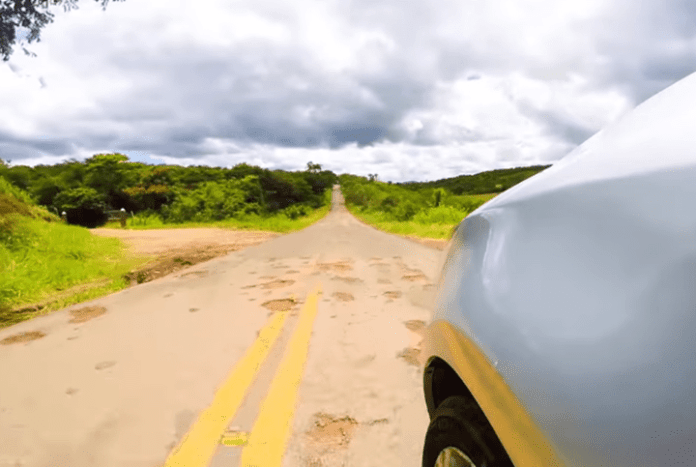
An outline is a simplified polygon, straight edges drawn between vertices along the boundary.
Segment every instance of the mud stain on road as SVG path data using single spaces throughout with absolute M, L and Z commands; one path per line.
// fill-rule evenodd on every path
M 117 363 L 114 361 L 104 361 L 96 364 L 95 367 L 96 370 L 100 370 L 104 369 L 109 368 L 115 365 Z
M 337 300 L 345 302 L 354 300 L 354 296 L 352 294 L 343 292 L 336 292 L 332 294 L 332 297 L 336 298 Z
M 204 270 L 200 270 L 202 271 L 194 271 L 182 273 L 182 274 L 177 277 L 181 278 L 187 277 L 189 276 L 204 277 L 208 275 L 210 271 Z
M 40 331 L 30 331 L 13 335 L 6 338 L 0 341 L 0 344 L 5 345 L 9 345 L 19 343 L 26 343 L 40 338 L 45 337 L 46 334 Z
M 102 306 L 90 306 L 76 309 L 70 311 L 72 318 L 68 323 L 83 323 L 102 315 L 106 313 L 106 308 Z

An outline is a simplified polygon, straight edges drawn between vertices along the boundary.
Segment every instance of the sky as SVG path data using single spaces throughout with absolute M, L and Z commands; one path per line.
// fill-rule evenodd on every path
M 0 158 L 24 165 L 49 164 L 118 151 L 139 162 L 230 167 L 243 162 L 271 169 L 304 170 L 309 160 L 337 173 L 377 174 L 381 181 L 426 181 L 502 168 L 554 163 L 599 130 L 620 118 L 646 99 L 696 70 L 696 2 L 689 0 L 592 0 L 560 2 L 556 0 L 211 0 L 126 0 L 103 9 L 96 2 L 81 0 L 79 9 L 67 12 L 54 6 L 55 21 L 43 30 L 41 42 L 28 45 L 35 57 L 24 55 L 20 46 L 8 62 L 0 62 Z

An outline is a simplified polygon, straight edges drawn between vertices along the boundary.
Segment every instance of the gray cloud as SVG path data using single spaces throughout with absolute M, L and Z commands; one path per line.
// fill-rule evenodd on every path
M 492 77 L 515 84 L 512 76 L 522 76 L 549 88 L 578 74 L 585 84 L 578 91 L 611 98 L 614 91 L 635 105 L 696 69 L 696 6 L 689 0 L 635 2 L 619 0 L 604 3 L 598 12 L 554 26 L 523 6 L 501 14 L 498 3 L 444 0 L 438 9 L 420 1 L 356 0 L 325 6 L 332 22 L 328 33 L 317 26 L 316 36 L 308 35 L 303 19 L 315 11 L 302 4 L 293 5 L 272 1 L 223 7 L 252 12 L 280 27 L 282 33 L 250 33 L 246 40 L 225 41 L 236 32 L 233 25 L 220 41 L 195 40 L 209 32 L 182 17 L 160 21 L 153 1 L 149 15 L 103 19 L 131 7 L 134 15 L 142 11 L 125 2 L 97 17 L 80 16 L 82 11 L 57 16 L 55 25 L 49 25 L 33 62 L 23 58 L 8 63 L 15 75 L 35 76 L 36 92 L 49 97 L 63 93 L 71 79 L 84 83 L 84 92 L 75 89 L 76 99 L 91 102 L 66 110 L 56 103 L 51 115 L 36 114 L 36 137 L 19 137 L 10 129 L 0 132 L 0 147 L 19 161 L 40 155 L 69 156 L 79 150 L 135 151 L 178 159 L 219 156 L 233 162 L 254 155 L 275 166 L 303 166 L 277 154 L 298 154 L 292 149 L 327 150 L 338 158 L 355 145 L 364 150 L 377 146 L 384 154 L 368 157 L 371 172 L 380 166 L 405 177 L 429 148 L 442 154 L 441 175 L 458 175 L 452 171 L 533 162 L 529 153 L 518 149 L 519 138 L 547 138 L 537 152 L 543 160 L 552 160 L 583 141 L 609 122 L 598 103 L 597 117 L 577 114 L 580 104 L 568 109 L 509 92 L 511 105 L 521 117 L 497 116 L 508 125 L 499 127 L 491 113 L 489 128 L 454 117 L 455 112 L 473 112 L 473 102 L 450 107 L 446 95 L 460 82 L 478 84 Z M 541 135 L 518 131 L 514 125 L 526 118 L 537 126 Z M 417 130 L 403 123 L 418 111 L 429 115 Z M 383 155 L 397 144 L 404 158 Z M 24 112 L 26 107 L 18 100 L 8 112 Z M 545 7 L 563 14 L 561 5 L 550 1 Z M 75 25 L 52 36 L 48 28 Z M 168 30 L 180 26 L 179 37 Z
M 554 110 L 542 109 L 536 107 L 528 102 L 522 101 L 518 103 L 518 108 L 521 113 L 546 128 L 550 136 L 555 137 L 563 141 L 574 145 L 578 145 L 582 143 L 599 130 L 599 129 L 590 128 L 575 120 L 569 115 Z

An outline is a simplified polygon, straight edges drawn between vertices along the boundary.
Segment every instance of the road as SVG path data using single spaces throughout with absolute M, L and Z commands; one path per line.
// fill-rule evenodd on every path
M 428 419 L 421 390 L 421 371 L 417 365 L 419 330 L 429 318 L 435 277 L 443 252 L 364 226 L 346 211 L 336 189 L 330 215 L 307 229 L 194 266 L 176 274 L 130 288 L 113 295 L 0 330 L 0 410 L 0 467 L 61 467 L 104 466 L 124 467 L 191 466 L 418 466 Z

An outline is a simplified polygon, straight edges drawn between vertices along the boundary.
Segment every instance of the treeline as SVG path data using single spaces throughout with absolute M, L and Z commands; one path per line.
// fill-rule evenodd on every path
M 456 195 L 442 188 L 421 187 L 417 189 L 396 184 L 386 183 L 375 180 L 353 175 L 340 175 L 340 179 L 343 195 L 348 206 L 356 208 L 361 212 L 379 213 L 382 220 L 400 222 L 413 221 L 423 225 L 432 224 L 447 224 L 458 223 L 468 214 L 494 195 L 482 196 Z
M 317 164 L 308 163 L 307 170 L 299 172 L 266 169 L 246 164 L 239 164 L 232 168 L 209 167 L 205 166 L 185 167 L 173 165 L 151 165 L 131 161 L 124 154 L 97 154 L 83 162 L 73 160 L 55 165 L 42 165 L 34 167 L 20 166 L 9 167 L 0 160 L 0 174 L 14 186 L 26 192 L 38 203 L 57 215 L 65 212 L 69 223 L 93 227 L 106 223 L 108 211 L 123 209 L 128 212 L 159 216 L 164 222 L 177 223 L 190 221 L 205 222 L 252 214 L 261 216 L 282 213 L 293 219 L 306 214 L 325 203 L 325 193 L 338 179 L 333 172 L 324 170 Z
M 506 190 L 528 178 L 550 167 L 550 165 L 541 165 L 516 168 L 492 170 L 471 175 L 465 175 L 429 182 L 412 182 L 404 183 L 403 186 L 413 190 L 420 190 L 424 188 L 443 188 L 456 195 L 469 194 L 480 194 L 499 193 Z

